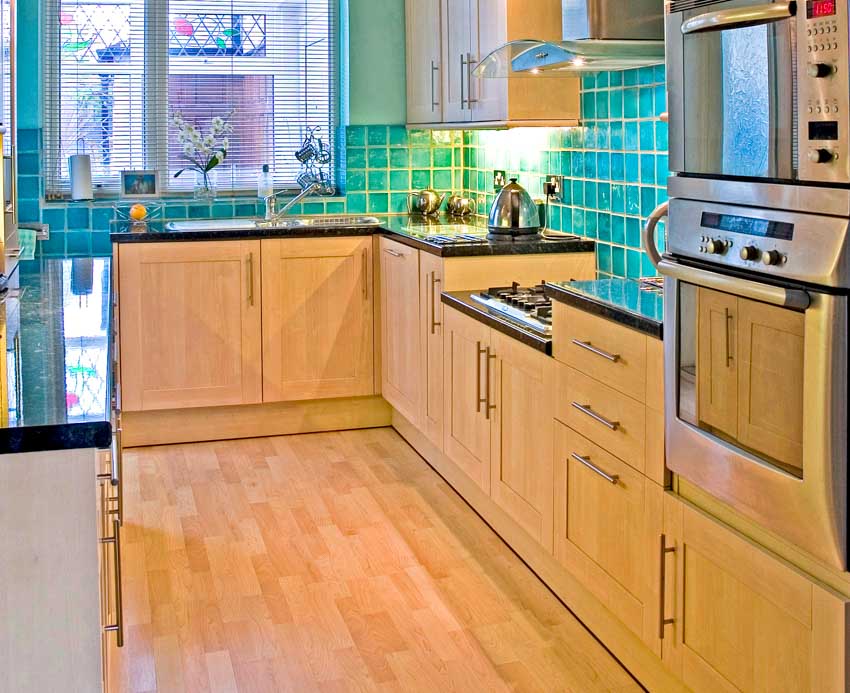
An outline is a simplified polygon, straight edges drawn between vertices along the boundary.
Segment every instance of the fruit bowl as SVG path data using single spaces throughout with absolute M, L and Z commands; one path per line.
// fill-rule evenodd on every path
M 163 213 L 163 205 L 157 202 L 147 201 L 142 203 L 138 202 L 127 201 L 113 204 L 116 221 L 127 222 L 132 224 L 149 222 L 162 219 Z

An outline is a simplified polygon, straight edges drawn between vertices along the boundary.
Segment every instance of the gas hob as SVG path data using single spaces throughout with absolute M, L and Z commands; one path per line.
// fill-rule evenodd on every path
M 544 295 L 544 289 L 543 284 L 531 287 L 521 287 L 515 282 L 509 287 L 495 287 L 469 296 L 472 300 L 486 307 L 489 313 L 509 321 L 535 334 L 545 337 L 551 337 L 552 331 L 552 304 L 550 299 Z

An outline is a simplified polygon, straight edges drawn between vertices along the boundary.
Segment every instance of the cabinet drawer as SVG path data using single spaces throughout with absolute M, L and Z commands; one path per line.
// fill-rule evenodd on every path
M 641 472 L 645 472 L 646 406 L 570 367 L 558 366 L 557 382 L 556 417 L 593 442 Z
M 647 339 L 645 335 L 607 320 L 555 301 L 553 308 L 553 354 L 556 359 L 641 402 L 646 401 Z

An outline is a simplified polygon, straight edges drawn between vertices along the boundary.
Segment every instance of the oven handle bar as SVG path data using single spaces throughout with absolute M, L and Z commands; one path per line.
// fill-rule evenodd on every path
M 712 289 L 779 306 L 804 311 L 811 305 L 811 297 L 806 291 L 793 289 L 786 289 L 696 268 L 688 267 L 663 259 L 658 266 L 658 271 L 665 276 Z
M 693 17 L 682 23 L 681 30 L 684 35 L 695 33 L 725 30 L 766 24 L 785 20 L 795 16 L 797 11 L 797 1 L 769 3 L 745 7 L 710 12 Z

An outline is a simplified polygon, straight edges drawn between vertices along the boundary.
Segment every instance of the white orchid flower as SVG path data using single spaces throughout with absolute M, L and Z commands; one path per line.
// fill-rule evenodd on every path
M 225 137 L 222 141 L 222 149 L 226 151 L 229 147 L 229 138 Z
M 186 144 L 183 149 L 184 154 L 188 157 L 189 157 L 193 156 L 195 152 L 195 148 L 190 144 Z

